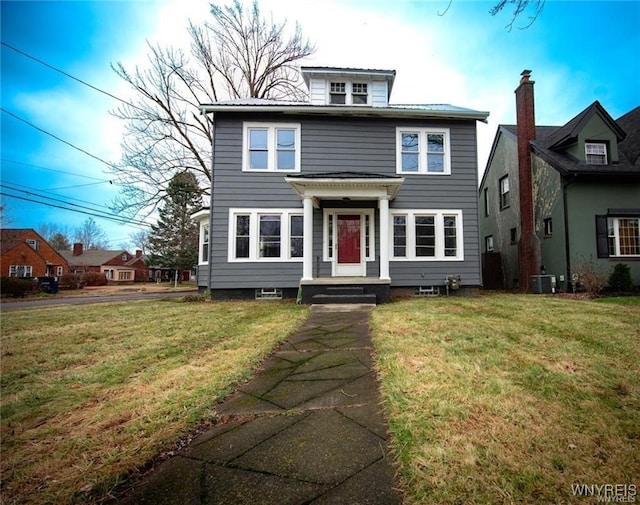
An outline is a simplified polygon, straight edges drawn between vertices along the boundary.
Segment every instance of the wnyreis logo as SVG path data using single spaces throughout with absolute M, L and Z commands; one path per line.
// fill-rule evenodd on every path
M 574 496 L 587 497 L 593 497 L 597 498 L 597 503 L 636 503 L 637 488 L 635 484 L 606 484 L 600 485 L 572 484 L 572 492 Z

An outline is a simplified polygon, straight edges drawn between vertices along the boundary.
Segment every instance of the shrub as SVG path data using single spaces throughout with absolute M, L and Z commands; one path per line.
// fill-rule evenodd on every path
M 573 277 L 575 277 L 578 286 L 592 296 L 600 294 L 607 284 L 607 278 L 605 274 L 601 273 L 592 259 L 588 260 L 582 260 L 575 265 L 573 269 Z
M 78 274 L 67 273 L 63 275 L 59 278 L 59 289 L 81 289 L 83 285 L 82 277 Z
M 628 292 L 632 290 L 633 284 L 630 271 L 630 267 L 625 264 L 619 263 L 615 265 L 609 279 L 609 285 L 610 289 L 616 292 Z
M 2 277 L 0 280 L 0 291 L 2 296 L 17 297 L 21 297 L 39 291 L 39 284 L 29 279 L 14 277 Z
M 90 286 L 102 286 L 107 285 L 108 281 L 104 273 L 96 272 L 88 272 L 83 275 L 85 285 Z

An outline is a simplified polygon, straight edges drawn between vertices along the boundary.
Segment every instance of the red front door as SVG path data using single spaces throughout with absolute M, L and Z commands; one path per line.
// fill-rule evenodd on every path
M 338 215 L 337 221 L 338 249 L 338 264 L 352 264 L 361 262 L 361 227 L 360 225 L 361 215 Z

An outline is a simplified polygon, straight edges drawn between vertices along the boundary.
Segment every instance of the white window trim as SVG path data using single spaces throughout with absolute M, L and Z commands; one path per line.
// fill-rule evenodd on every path
M 243 144 L 242 167 L 243 172 L 262 173 L 291 173 L 300 172 L 301 138 L 301 125 L 298 123 L 279 123 L 243 122 Z M 295 130 L 295 140 L 296 144 L 295 155 L 295 168 L 291 170 L 276 169 L 277 158 L 276 133 L 276 129 L 291 129 Z M 254 169 L 250 168 L 249 144 L 249 129 L 253 128 L 267 129 L 268 133 L 267 147 L 268 165 L 268 169 Z
M 423 128 L 401 127 L 396 127 L 396 173 L 404 175 L 418 175 L 441 176 L 451 175 L 451 153 L 450 132 L 450 128 Z M 433 172 L 427 171 L 428 165 L 427 159 L 428 155 L 427 150 L 427 134 L 443 134 L 445 138 L 444 157 L 444 170 L 441 172 Z M 418 172 L 402 171 L 402 133 L 417 133 L 419 138 L 418 153 Z
M 334 106 L 350 106 L 359 107 L 370 106 L 372 102 L 372 81 L 361 80 L 337 79 L 328 79 L 326 86 L 326 104 Z M 345 104 L 331 104 L 331 94 L 338 94 L 331 92 L 331 83 L 345 83 Z M 353 84 L 366 84 L 367 88 L 367 100 L 366 104 L 353 103 Z
M 390 209 L 390 216 L 389 229 L 391 234 L 389 242 L 389 255 L 390 261 L 418 261 L 422 262 L 447 261 L 464 261 L 463 210 L 439 209 Z M 436 256 L 430 257 L 416 256 L 415 251 L 416 247 L 415 240 L 415 216 L 435 216 L 436 238 Z M 406 216 L 406 256 L 402 257 L 398 257 L 394 256 L 393 238 L 393 217 L 398 215 Z M 457 239 L 456 256 L 444 256 L 444 216 L 456 216 L 456 237 Z
M 611 220 L 613 225 L 614 234 L 613 236 L 615 244 L 615 254 L 612 254 L 609 250 L 609 257 L 616 258 L 636 258 L 640 257 L 640 254 L 620 254 L 620 233 L 619 231 L 620 219 L 633 219 L 638 220 L 640 226 L 640 217 L 631 216 L 627 217 L 608 217 L 608 220 Z M 612 235 L 607 235 L 610 237 Z
M 204 239 L 205 235 L 205 228 L 209 229 L 209 222 L 207 221 L 202 221 L 200 224 L 199 238 L 198 253 L 198 265 L 208 265 L 208 256 L 203 258 L 203 247 L 205 243 Z M 211 248 L 211 235 L 208 229 L 207 237 L 208 241 L 208 247 Z
M 57 266 L 56 271 L 57 276 L 59 277 L 63 275 L 63 267 L 61 266 Z
M 257 262 L 262 263 L 285 262 L 297 262 L 302 263 L 304 257 L 291 257 L 290 252 L 290 215 L 296 215 L 303 216 L 303 208 L 285 209 L 279 208 L 275 209 L 267 208 L 229 208 L 228 235 L 228 262 L 233 263 L 242 263 Z M 263 258 L 259 257 L 259 215 L 280 215 L 281 225 L 281 257 L 275 257 Z M 249 215 L 249 258 L 236 258 L 235 244 L 236 232 L 236 215 Z
M 604 156 L 604 163 L 594 165 L 607 165 L 608 161 L 607 144 L 603 142 L 585 142 L 585 163 L 590 164 L 594 163 L 589 163 L 588 159 L 589 155 L 598 156 Z M 589 152 L 589 148 L 593 148 L 593 152 Z
M 357 214 L 362 216 L 369 215 L 369 253 L 365 258 L 366 262 L 375 261 L 375 245 L 376 241 L 375 236 L 375 209 L 359 208 L 325 208 L 323 211 L 323 262 L 330 262 L 334 260 L 334 255 L 329 252 L 329 215 L 333 215 L 333 238 L 332 236 L 333 251 L 334 253 L 337 243 L 337 214 Z M 362 249 L 366 251 L 365 242 L 366 234 L 363 226 L 362 228 Z
M 17 277 L 18 270 L 21 266 L 24 270 L 24 276 L 20 278 L 32 277 L 32 265 L 10 265 L 9 268 L 9 277 Z

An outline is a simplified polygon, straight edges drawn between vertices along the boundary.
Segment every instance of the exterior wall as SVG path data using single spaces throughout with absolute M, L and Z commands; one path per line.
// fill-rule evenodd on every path
M 502 262 L 503 280 L 503 286 L 507 289 L 515 289 L 518 277 L 518 244 L 511 243 L 510 230 L 514 228 L 519 228 L 519 203 L 518 158 L 517 147 L 515 136 L 501 129 L 497 143 L 479 191 L 480 211 L 480 240 L 482 252 L 486 252 L 486 236 L 493 236 L 494 244 L 494 252 L 500 253 Z M 500 179 L 508 175 L 510 187 L 509 193 L 510 205 L 504 209 L 500 210 Z M 484 203 L 484 189 L 488 191 L 488 208 L 485 212 Z
M 569 184 L 567 194 L 567 199 L 569 230 L 569 246 L 572 270 L 576 268 L 581 262 L 589 262 L 593 261 L 598 268 L 607 278 L 616 264 L 621 263 L 627 264 L 631 270 L 631 274 L 634 285 L 640 285 L 640 258 L 628 258 L 620 257 L 598 258 L 597 251 L 595 215 L 607 215 L 608 208 L 627 209 L 637 209 L 640 204 L 640 185 L 639 181 L 624 183 L 606 183 L 598 181 L 590 183 L 586 182 Z
M 69 270 L 67 261 L 61 256 L 38 234 L 32 230 L 27 230 L 23 232 L 15 231 L 20 235 L 15 237 L 23 242 L 5 253 L 0 260 L 1 276 L 8 276 L 10 265 L 32 265 L 32 277 L 39 277 L 47 275 L 47 263 L 50 270 L 49 275 L 53 276 L 57 276 L 57 268 L 62 266 L 62 274 L 68 273 Z M 38 248 L 36 251 L 24 241 L 29 239 L 38 241 Z M 5 233 L 11 231 L 5 229 Z
M 475 121 L 418 121 L 324 117 L 263 116 L 217 113 L 215 119 L 216 127 L 210 244 L 212 260 L 209 266 L 212 289 L 272 288 L 296 288 L 302 275 L 302 261 L 235 263 L 228 261 L 229 208 L 289 208 L 302 210 L 302 201 L 284 180 L 285 173 L 266 173 L 242 172 L 242 121 L 301 123 L 301 173 L 328 173 L 344 171 L 396 175 L 396 128 L 401 126 L 450 128 L 452 175 L 404 175 L 405 181 L 396 199 L 389 204 L 391 209 L 462 209 L 464 230 L 464 261 L 426 262 L 389 261 L 393 286 L 442 285 L 447 274 L 462 275 L 462 285 L 480 285 L 480 254 L 478 243 L 476 130 Z M 322 261 L 323 212 L 321 208 L 314 208 L 314 261 L 313 276 L 331 276 L 331 263 Z M 374 216 L 376 229 L 376 261 L 367 264 L 367 274 L 377 276 L 379 272 L 379 219 L 377 211 Z M 206 266 L 202 265 L 198 275 L 198 286 L 205 286 Z M 378 203 L 356 201 L 351 204 L 356 208 L 370 207 Z M 322 202 L 323 207 L 337 206 L 336 202 Z

